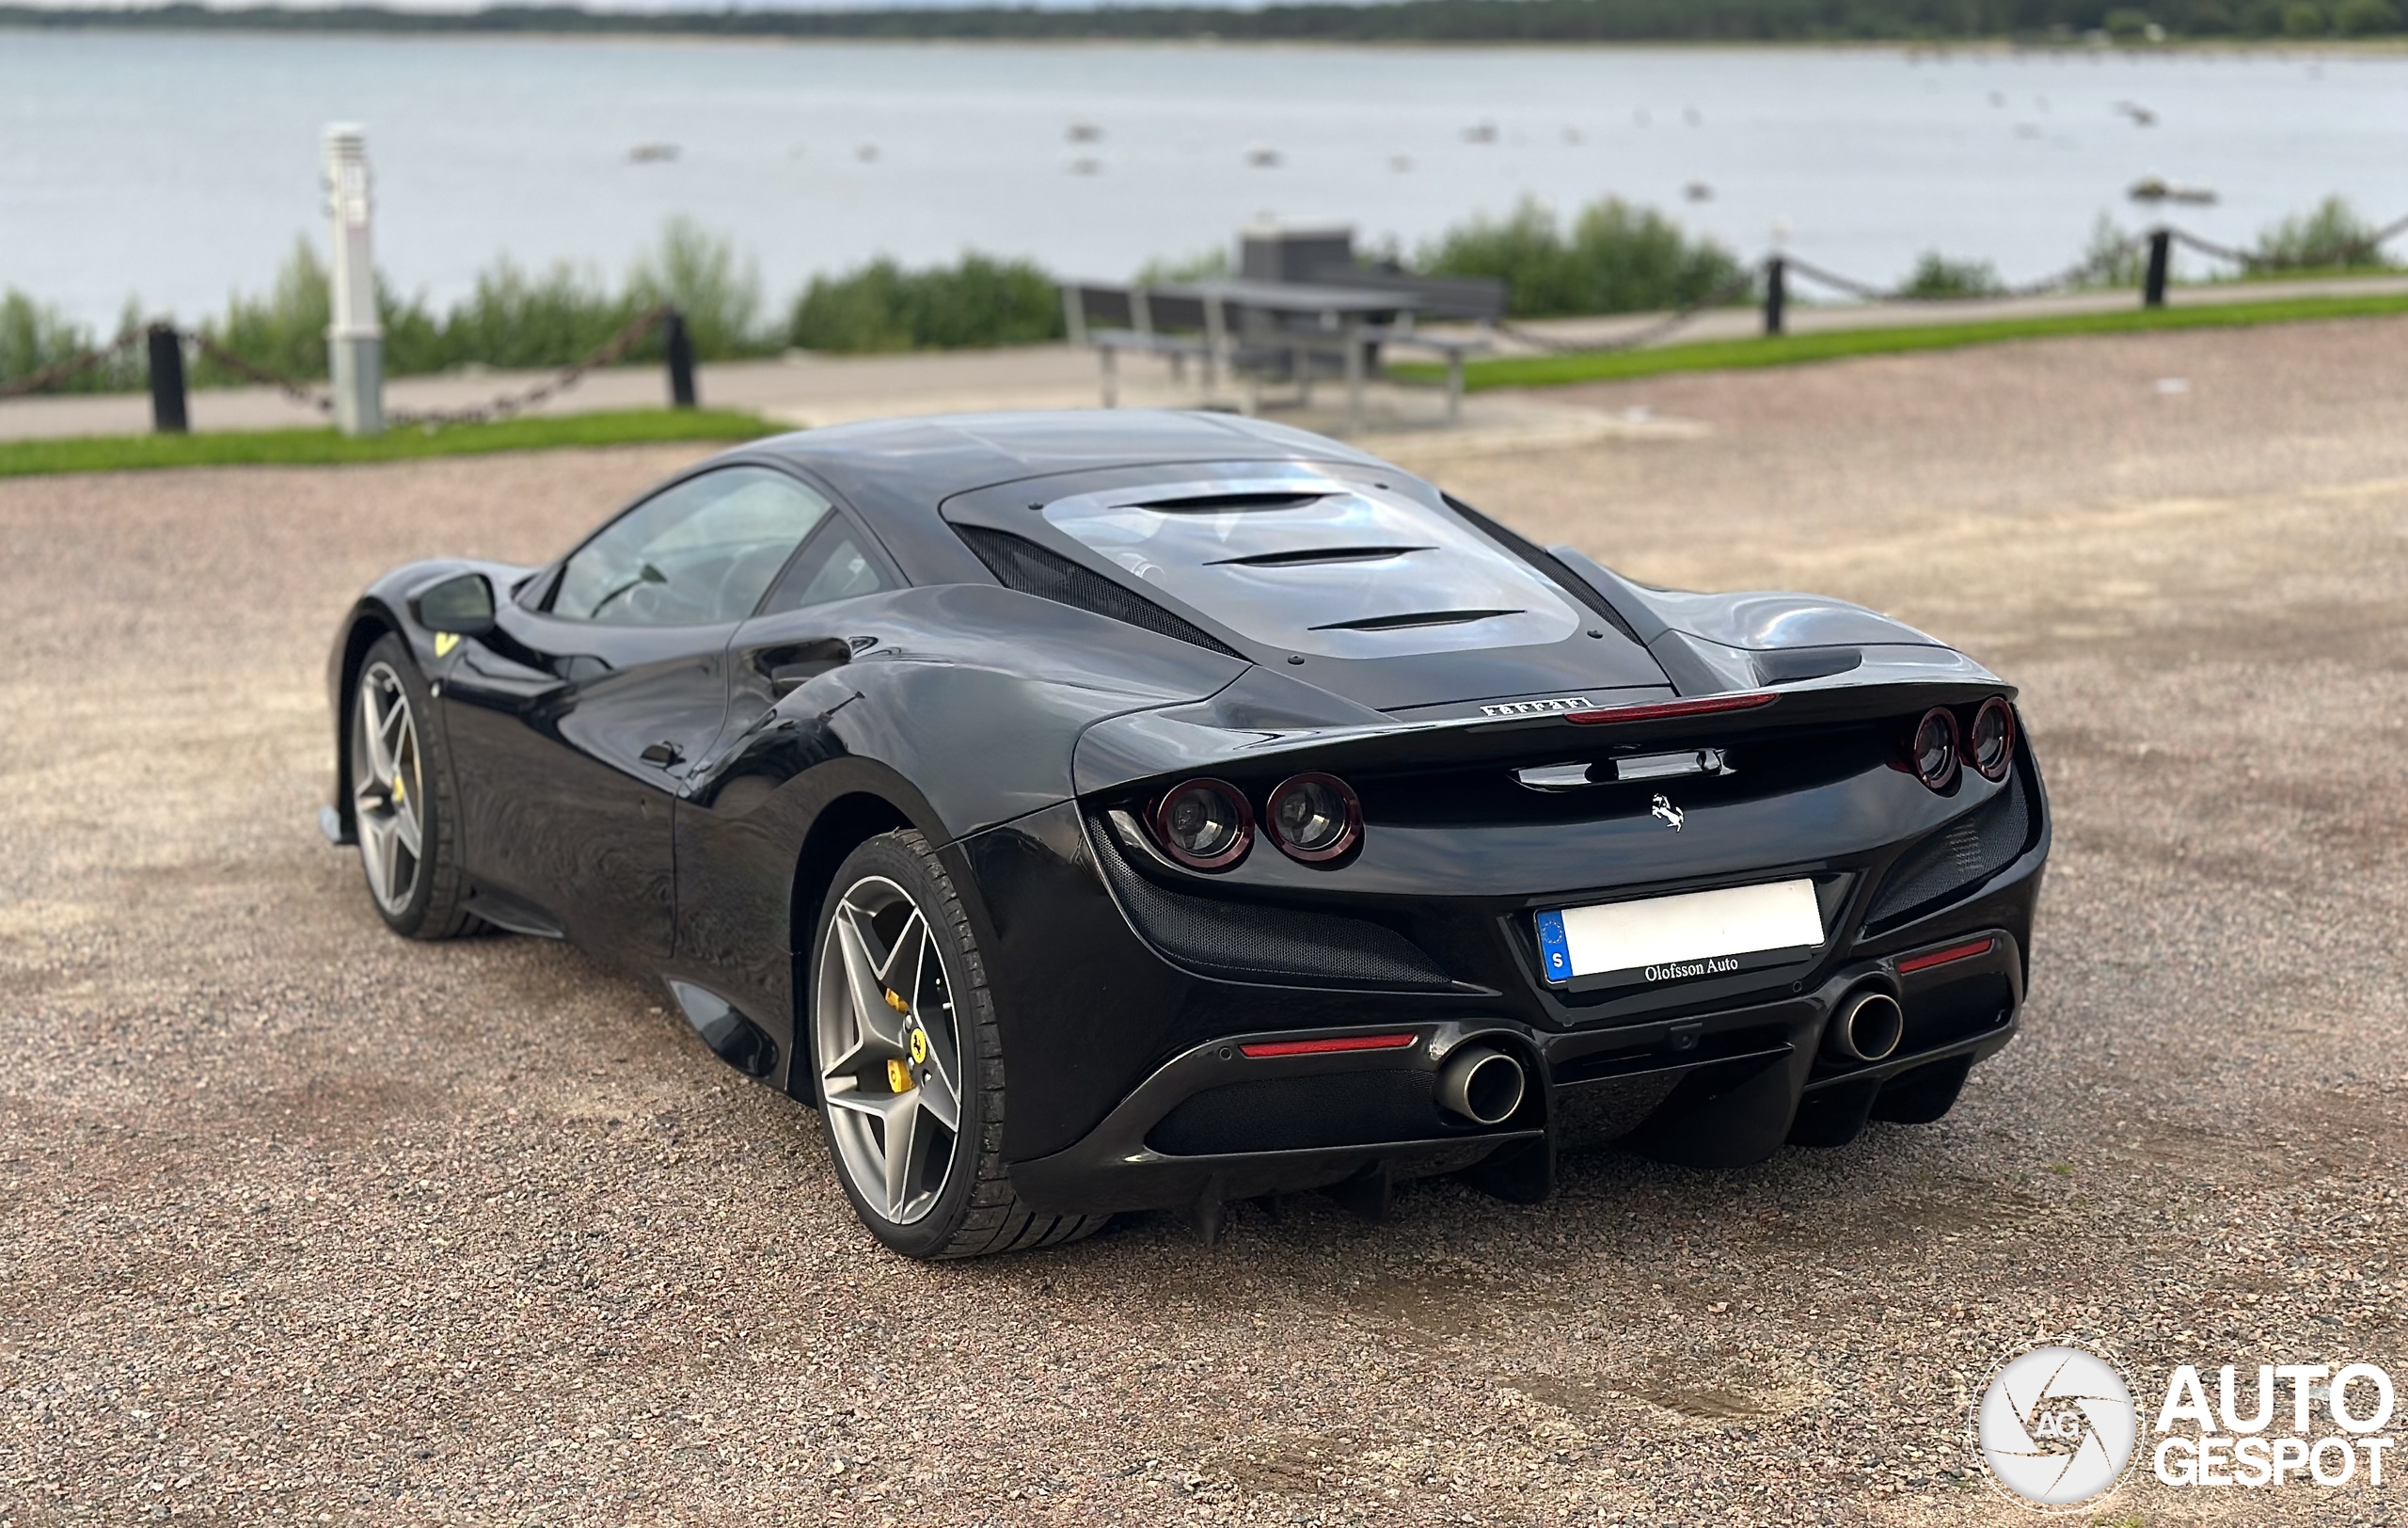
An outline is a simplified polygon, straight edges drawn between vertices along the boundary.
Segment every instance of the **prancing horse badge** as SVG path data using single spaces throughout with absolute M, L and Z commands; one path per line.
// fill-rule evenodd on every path
M 1681 831 L 1685 823 L 1685 812 L 1671 804 L 1664 794 L 1658 793 L 1653 797 L 1651 809 L 1653 815 L 1676 832 Z

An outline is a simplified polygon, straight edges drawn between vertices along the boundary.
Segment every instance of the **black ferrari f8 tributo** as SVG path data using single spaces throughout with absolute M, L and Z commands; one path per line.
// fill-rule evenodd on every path
M 374 904 L 400 934 L 435 939 L 484 926 L 562 938 L 658 982 L 720 1058 L 817 1108 L 841 1185 L 870 1232 L 902 1254 L 952 1257 L 1069 1241 L 1123 1209 L 1183 1207 L 1214 1235 L 1228 1202 L 1318 1186 L 1375 1211 L 1399 1179 L 1446 1172 L 1514 1201 L 1548 1195 L 1560 1149 L 1611 1139 L 1679 1163 L 1726 1166 L 1854 1138 L 1869 1120 L 1935 1121 L 2017 1027 L 2050 828 L 2040 778 L 2006 684 L 1961 653 L 1858 606 L 1793 594 L 1683 594 L 1632 583 L 1569 547 L 1543 549 L 1407 472 L 1323 438 L 1232 416 L 1122 412 L 968 416 L 837 426 L 755 442 L 679 473 L 544 567 L 422 561 L 380 578 L 344 618 L 328 663 L 338 744 L 328 837 L 357 846 Z

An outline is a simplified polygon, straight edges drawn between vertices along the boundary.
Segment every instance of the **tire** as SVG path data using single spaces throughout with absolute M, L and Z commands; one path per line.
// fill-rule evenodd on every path
M 1043 1216 L 1021 1204 L 1011 1186 L 1002 1154 L 1006 1105 L 1006 1067 L 995 1008 L 976 941 L 950 878 L 921 833 L 900 829 L 865 841 L 838 868 L 816 924 L 809 996 L 809 1058 L 822 1126 L 840 1184 L 864 1226 L 891 1250 L 917 1259 L 951 1259 L 1062 1245 L 1100 1230 L 1108 1216 Z M 900 1140 L 900 1161 L 888 1150 Z
M 466 908 L 467 882 L 461 868 L 448 756 L 433 719 L 432 695 L 405 643 L 389 633 L 377 640 L 363 657 L 348 698 L 344 732 L 355 835 L 371 899 L 388 927 L 407 937 L 431 940 L 457 936 L 479 927 Z

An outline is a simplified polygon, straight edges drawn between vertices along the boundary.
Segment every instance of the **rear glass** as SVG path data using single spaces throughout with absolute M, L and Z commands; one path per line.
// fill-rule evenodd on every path
M 1047 520 L 1118 566 L 1141 584 L 1159 589 L 1257 643 L 1315 656 L 1363 659 L 1553 644 L 1574 635 L 1581 617 L 1566 597 L 1541 575 L 1444 510 L 1368 486 L 1318 479 L 1284 478 L 1164 485 L 1069 498 L 1045 506 Z

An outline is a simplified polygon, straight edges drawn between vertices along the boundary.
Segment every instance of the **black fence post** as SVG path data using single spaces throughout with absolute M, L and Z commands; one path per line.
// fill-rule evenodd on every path
M 2143 299 L 2145 308 L 2155 309 L 2164 307 L 2170 262 L 2171 231 L 2161 228 L 2150 231 L 2148 255 L 2144 282 Z
M 1766 257 L 1765 268 L 1764 332 L 1767 337 L 1784 334 L 1786 295 L 1785 287 L 1785 260 L 1781 255 Z
M 181 334 L 170 325 L 153 324 L 148 329 L 148 368 L 155 433 L 181 434 L 189 432 L 186 393 Z
M 681 311 L 671 308 L 663 314 L 664 342 L 673 407 L 694 408 L 697 405 L 692 347 Z

